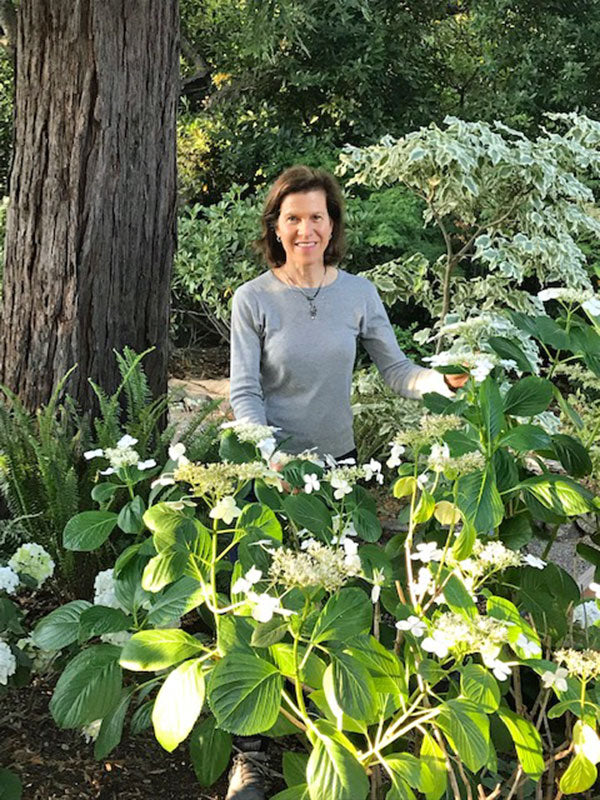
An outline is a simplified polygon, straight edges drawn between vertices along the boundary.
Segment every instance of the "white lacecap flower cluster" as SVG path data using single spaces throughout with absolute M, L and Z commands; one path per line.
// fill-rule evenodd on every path
M 231 524 L 233 520 L 241 515 L 242 511 L 237 505 L 235 498 L 233 496 L 227 495 L 219 500 L 209 513 L 209 515 L 212 519 L 221 520 L 227 525 Z
M 358 544 L 347 534 L 339 539 L 340 546 L 336 547 L 325 545 L 311 538 L 302 543 L 303 550 L 299 552 L 286 548 L 280 548 L 272 552 L 272 562 L 269 573 L 271 579 L 283 585 L 287 589 L 299 587 L 319 586 L 330 592 L 336 591 L 350 579 L 362 573 L 362 568 L 358 552 Z
M 577 303 L 592 316 L 596 317 L 600 316 L 600 298 L 597 297 L 592 290 L 586 290 L 581 288 L 563 287 L 550 287 L 540 291 L 537 296 L 540 301 L 544 303 L 553 300 L 557 300 L 570 305 Z
M 1 640 L 0 641 L 0 685 L 7 685 L 9 677 L 15 673 L 17 664 L 16 659 L 11 649 L 7 643 Z
M 232 584 L 231 589 L 232 594 L 244 594 L 246 600 L 250 605 L 252 609 L 252 617 L 257 621 L 262 623 L 269 622 L 275 614 L 285 617 L 291 616 L 294 612 L 282 606 L 281 599 L 266 592 L 259 593 L 254 590 L 254 586 L 261 581 L 263 574 L 256 566 L 252 566 L 243 577 L 239 578 Z
M 443 351 L 438 354 L 422 359 L 429 362 L 432 367 L 455 365 L 459 364 L 469 370 L 470 374 L 476 383 L 482 383 L 498 363 L 500 363 L 500 359 L 494 354 L 483 352 L 476 353 L 468 351 Z
M 18 549 L 8 562 L 8 567 L 16 573 L 26 576 L 34 580 L 39 588 L 47 579 L 53 575 L 55 567 L 54 562 L 48 553 L 41 545 L 34 543 L 23 543 Z
M 273 454 L 276 448 L 276 441 L 274 433 L 281 429 L 275 427 L 254 423 L 246 419 L 241 419 L 221 424 L 221 429 L 232 429 L 240 441 L 250 443 L 258 448 L 263 458 L 268 461 Z
M 108 448 L 104 450 L 100 448 L 84 452 L 84 459 L 89 460 L 100 457 L 108 459 L 110 466 L 104 470 L 99 471 L 101 475 L 110 475 L 125 467 L 136 466 L 138 470 L 142 471 L 156 467 L 156 461 L 153 459 L 142 460 L 140 456 L 132 447 L 139 441 L 126 433 L 117 443 L 115 448 Z

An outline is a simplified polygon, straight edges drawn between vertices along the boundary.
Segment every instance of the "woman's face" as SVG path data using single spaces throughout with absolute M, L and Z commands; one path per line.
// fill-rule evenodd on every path
M 316 266 L 324 266 L 324 253 L 329 243 L 333 230 L 333 223 L 327 211 L 326 194 L 322 189 L 288 194 L 281 203 L 280 211 L 275 230 L 280 239 L 286 255 L 286 264 L 299 267 Z

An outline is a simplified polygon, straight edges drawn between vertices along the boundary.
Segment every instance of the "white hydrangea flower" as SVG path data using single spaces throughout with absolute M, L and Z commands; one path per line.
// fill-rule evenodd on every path
M 589 590 L 593 592 L 597 600 L 600 600 L 600 584 L 596 582 L 591 582 L 589 585 Z
M 161 487 L 167 486 L 174 485 L 175 481 L 172 475 L 166 474 L 160 476 L 156 479 L 152 481 L 151 486 L 151 490 L 159 486 L 163 486 Z
M 303 475 L 304 486 L 304 490 L 308 495 L 313 491 L 318 491 L 320 488 L 320 483 L 318 477 L 316 473 L 312 473 Z
M 150 469 L 156 466 L 157 462 L 153 459 L 146 459 L 148 460 L 138 461 L 137 466 L 138 470 L 143 471 Z
M 580 301 L 583 295 L 588 299 L 592 293 L 584 292 L 580 289 L 564 287 L 550 287 L 542 290 L 536 295 L 543 304 L 551 300 L 558 300 L 570 303 L 575 303 Z
M 568 674 L 568 670 L 562 667 L 558 667 L 554 672 L 550 670 L 545 671 L 541 676 L 544 688 L 548 689 L 553 688 L 557 691 L 562 692 L 566 692 L 568 688 L 567 680 Z
M 418 487 L 422 490 L 426 489 L 426 488 L 430 481 L 430 476 L 428 472 L 423 472 L 417 476 L 417 483 Z
M 87 461 L 95 458 L 104 456 L 104 450 L 100 448 L 99 449 L 95 449 L 84 452 L 84 457 Z
M 85 740 L 89 744 L 95 742 L 99 734 L 102 721 L 100 718 L 86 725 L 81 728 L 81 734 Z
M 8 644 L 1 640 L 0 641 L 0 684 L 7 685 L 9 677 L 13 675 L 16 671 L 16 659 Z
M 490 658 L 486 663 L 486 666 L 491 669 L 496 679 L 502 681 L 506 680 L 510 677 L 512 670 L 510 665 L 499 659 Z
M 590 315 L 595 317 L 600 316 L 600 299 L 597 297 L 592 297 L 582 303 L 582 308 L 590 314 Z
M 407 619 L 396 622 L 396 629 L 411 633 L 416 638 L 421 638 L 424 634 L 426 630 L 426 626 L 424 622 L 415 615 L 410 615 Z
M 257 566 L 252 566 L 244 576 L 237 579 L 231 587 L 231 592 L 234 594 L 245 594 L 251 590 L 252 586 L 261 580 L 263 572 L 255 567 Z
M 542 651 L 540 645 L 536 642 L 531 640 L 523 634 L 521 632 L 516 641 L 516 645 L 524 651 L 526 657 L 529 658 L 540 656 Z
M 440 658 L 444 658 L 448 655 L 450 648 L 454 643 L 454 638 L 441 630 L 435 630 L 432 634 L 424 639 L 421 643 L 422 648 L 427 652 L 433 653 Z
M 294 612 L 281 606 L 280 598 L 272 596 L 267 593 L 258 594 L 250 590 L 247 595 L 248 601 L 255 605 L 252 610 L 252 616 L 256 621 L 264 623 L 270 621 L 273 617 L 275 613 L 285 617 L 291 616 Z
M 170 445 L 168 452 L 169 459 L 175 462 L 179 466 L 189 464 L 189 459 L 184 455 L 186 451 L 185 445 L 181 442 Z
M 335 499 L 340 500 L 346 495 L 352 493 L 352 488 L 349 482 L 343 478 L 339 476 L 332 476 L 330 481 L 331 485 L 334 490 L 333 495 Z
M 402 463 L 400 456 L 404 454 L 406 448 L 402 445 L 391 442 L 391 451 L 390 456 L 386 462 L 387 468 L 393 468 L 398 467 Z
M 412 553 L 410 557 L 413 560 L 418 560 L 424 563 L 427 563 L 431 561 L 440 561 L 443 555 L 443 550 L 439 548 L 435 542 L 429 542 L 416 545 L 416 552 Z
M 226 525 L 230 525 L 234 518 L 241 516 L 242 510 L 237 505 L 234 496 L 226 496 L 221 499 L 209 513 L 209 516 L 213 519 L 221 519 Z
M 430 454 L 428 458 L 427 464 L 429 468 L 436 472 L 443 472 L 447 465 L 450 459 L 450 451 L 448 445 L 445 443 L 432 443 Z
M 522 563 L 540 570 L 542 570 L 547 566 L 547 562 L 540 558 L 532 554 L 527 554 L 522 557 Z
M 595 600 L 590 600 L 576 606 L 573 612 L 573 621 L 579 624 L 583 628 L 587 628 L 594 625 L 600 621 L 600 610 Z
M 131 448 L 138 443 L 138 439 L 133 437 L 126 433 L 117 443 L 117 448 L 122 449 L 127 449 Z
M 369 482 L 374 476 L 378 484 L 383 484 L 384 477 L 381 471 L 382 470 L 382 466 L 380 462 L 373 458 L 371 458 L 370 462 L 362 466 L 365 472 L 365 479 Z
M 94 583 L 94 597 L 93 601 L 94 605 L 99 605 L 122 610 L 127 614 L 127 609 L 122 606 L 117 599 L 115 591 L 114 571 L 113 568 L 101 571 L 96 576 Z
M 26 543 L 21 545 L 9 561 L 8 566 L 15 572 L 22 575 L 26 575 L 35 580 L 39 588 L 54 572 L 55 566 L 54 562 L 48 553 L 41 545 L 34 543 Z
M 221 429 L 232 429 L 235 433 L 239 441 L 251 443 L 257 447 L 266 440 L 273 439 L 273 433 L 281 429 L 275 427 L 254 423 L 243 417 L 242 419 L 230 421 L 222 424 Z
M 480 354 L 471 370 L 471 375 L 476 383 L 482 383 L 485 379 L 494 368 L 497 360 L 486 354 Z
M 19 584 L 19 577 L 9 565 L 4 567 L 0 567 L 0 591 L 4 591 L 9 595 L 15 594 Z

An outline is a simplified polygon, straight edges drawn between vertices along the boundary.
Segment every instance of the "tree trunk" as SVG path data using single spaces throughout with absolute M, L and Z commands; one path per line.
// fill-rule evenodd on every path
M 15 145 L 6 230 L 3 315 L 0 324 L 0 382 L 12 389 L 31 410 L 46 402 L 56 384 L 72 365 L 79 364 L 66 387 L 84 411 L 96 408 L 88 377 L 110 392 L 120 380 L 113 351 L 128 345 L 139 352 L 153 345 L 156 349 L 144 361 L 153 394 L 166 392 L 170 281 L 176 236 L 176 110 L 179 88 L 178 64 L 179 28 L 178 0 L 21 0 L 18 10 Z

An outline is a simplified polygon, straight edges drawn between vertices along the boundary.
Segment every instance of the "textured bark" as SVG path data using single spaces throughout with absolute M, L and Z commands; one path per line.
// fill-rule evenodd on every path
M 144 360 L 153 394 L 166 391 L 169 290 L 176 235 L 175 117 L 179 86 L 178 67 L 179 21 L 177 0 L 21 0 L 18 15 L 15 144 L 6 235 L 3 314 L 0 323 L 0 381 L 10 387 L 31 410 L 46 402 L 57 382 L 75 362 L 79 365 L 66 387 L 85 411 L 95 408 L 88 377 L 110 391 L 119 383 L 114 352 L 128 345 L 139 352 L 153 345 L 157 349 Z

